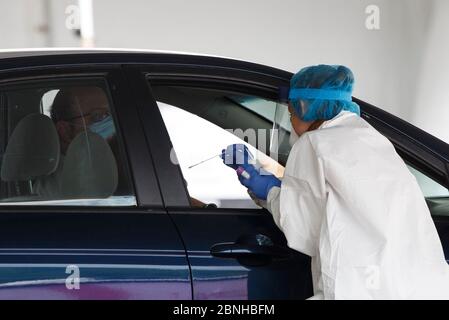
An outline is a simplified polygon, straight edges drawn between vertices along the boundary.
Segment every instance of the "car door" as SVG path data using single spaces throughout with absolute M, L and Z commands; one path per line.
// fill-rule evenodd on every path
M 309 257 L 288 248 L 285 237 L 275 224 L 269 212 L 254 205 L 245 190 L 240 189 L 235 174 L 216 157 L 212 160 L 216 166 L 212 168 L 197 166 L 198 172 L 205 171 L 192 179 L 186 166 L 200 160 L 195 154 L 199 152 L 210 157 L 221 152 L 224 143 L 240 139 L 225 130 L 222 114 L 227 112 L 221 104 L 240 97 L 252 98 L 274 107 L 277 101 L 277 87 L 287 81 L 267 75 L 260 76 L 250 71 L 206 67 L 198 64 L 193 66 L 158 65 L 129 68 L 127 74 L 135 80 L 139 75 L 142 79 L 133 83 L 134 94 L 138 99 L 142 118 L 152 154 L 163 198 L 168 211 L 180 232 L 186 247 L 192 274 L 194 299 L 305 299 L 313 294 Z M 224 118 L 236 120 L 234 128 L 238 128 L 245 116 L 261 130 L 270 129 L 274 123 L 234 100 L 232 107 L 242 114 Z M 211 176 L 222 170 L 229 170 L 222 176 L 230 185 L 224 186 L 224 180 L 211 180 Z M 220 199 L 218 206 L 200 207 L 214 200 Z M 206 106 L 209 102 L 218 107 L 213 111 Z M 202 143 L 206 138 L 210 138 L 206 147 Z M 207 179 L 207 183 L 201 184 L 201 179 Z M 223 93 L 230 96 L 218 96 Z M 197 135 L 191 135 L 195 129 Z M 260 140 L 270 139 L 266 136 Z
M 215 102 L 202 97 L 197 92 L 206 89 L 231 91 L 273 101 L 277 99 L 276 88 L 288 85 L 289 74 L 270 76 L 271 69 L 258 66 L 257 72 L 242 64 L 226 68 L 225 63 L 215 66 L 208 60 L 202 66 L 197 59 L 194 65 L 187 64 L 141 66 L 141 69 L 129 68 L 128 73 L 135 76 L 142 75 L 142 80 L 133 86 L 140 102 L 140 112 L 146 126 L 146 134 L 150 141 L 150 148 L 157 159 L 158 177 L 165 203 L 183 238 L 188 252 L 192 273 L 194 297 L 201 299 L 235 298 L 240 299 L 275 298 L 305 298 L 312 294 L 308 258 L 298 253 L 286 253 L 285 239 L 265 210 L 250 208 L 194 208 L 196 199 L 191 196 L 185 171 L 173 145 L 173 128 L 183 125 L 184 120 L 191 121 L 196 127 L 210 124 L 198 122 L 195 116 L 204 117 L 216 124 L 220 124 L 219 118 L 227 114 L 228 110 L 218 107 L 216 112 L 208 113 L 207 103 L 215 107 Z M 362 101 L 354 99 L 361 106 L 362 116 L 391 141 L 420 184 L 436 225 L 447 257 L 449 253 L 449 198 L 447 192 L 448 185 L 449 149 L 447 144 L 398 118 Z M 197 142 L 202 136 L 197 134 L 194 144 L 186 143 L 194 155 L 200 146 Z M 248 117 L 244 115 L 236 122 L 243 126 Z M 205 169 L 205 176 L 215 174 Z M 188 136 L 188 125 L 182 128 Z M 196 104 L 204 110 L 195 111 Z M 185 110 L 194 114 L 186 117 Z
M 192 293 L 189 268 L 184 247 L 175 226 L 164 208 L 150 155 L 130 88 L 119 66 L 75 66 L 76 56 L 71 56 L 71 67 L 48 67 L 36 65 L 30 70 L 23 69 L 7 70 L 7 66 L 0 71 L 1 123 L 0 242 L 0 299 L 191 299 Z M 98 116 L 104 120 L 110 116 L 113 120 L 113 126 L 109 122 L 109 131 L 114 129 L 114 136 L 103 137 L 104 130 L 98 130 Z M 105 108 L 101 103 L 107 103 L 109 110 L 102 115 L 91 106 Z M 57 154 L 50 146 L 57 143 Z M 38 63 L 38 58 L 27 64 Z

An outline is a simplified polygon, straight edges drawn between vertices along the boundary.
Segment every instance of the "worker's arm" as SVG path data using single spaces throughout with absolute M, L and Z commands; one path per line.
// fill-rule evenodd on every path
M 304 136 L 301 142 L 296 145 L 292 150 L 284 177 L 282 179 L 281 186 L 272 186 L 269 190 L 265 200 L 258 199 L 254 194 L 250 192 L 251 197 L 258 205 L 263 207 L 271 213 L 276 224 L 284 233 L 288 241 L 290 247 L 311 256 L 315 255 L 320 225 L 325 211 L 326 201 L 325 181 L 321 161 L 317 156 L 313 147 L 308 137 Z
M 265 208 L 271 213 L 276 224 L 280 229 L 280 198 L 281 188 L 279 187 L 273 187 L 269 192 L 267 197 L 266 206 Z
M 327 199 L 324 172 L 322 160 L 318 156 L 310 140 L 309 134 L 304 134 L 291 150 L 282 183 L 281 189 L 278 195 L 273 191 L 271 209 L 276 222 L 286 237 L 289 246 L 294 249 L 310 256 L 316 255 L 321 226 L 326 210 Z M 279 207 L 278 211 L 274 210 Z
M 266 201 L 264 200 L 259 199 L 256 197 L 250 191 L 249 193 L 254 202 L 259 206 L 264 208 L 268 210 L 272 215 L 275 222 L 278 227 L 280 228 L 280 196 L 281 188 L 276 186 L 274 186 L 269 190 Z

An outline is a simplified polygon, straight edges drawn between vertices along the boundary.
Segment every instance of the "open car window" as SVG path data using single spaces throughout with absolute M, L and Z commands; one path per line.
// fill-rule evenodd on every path
M 192 205 L 196 203 L 213 204 L 221 208 L 258 208 L 251 199 L 247 192 L 246 188 L 241 185 L 234 170 L 223 164 L 220 156 L 223 149 L 232 144 L 239 143 L 246 144 L 261 166 L 279 177 L 283 175 L 284 168 L 270 151 L 273 127 L 273 119 L 277 103 L 261 98 L 239 93 L 219 90 L 186 87 L 168 86 L 152 86 L 152 90 L 166 126 L 174 149 L 172 159 L 178 162 L 185 180 Z
M 201 203 L 213 203 L 222 208 L 253 208 L 257 207 L 247 193 L 246 188 L 239 183 L 236 173 L 230 168 L 224 165 L 219 155 L 226 146 L 236 143 L 245 143 L 253 154 L 257 154 L 267 170 L 279 177 L 283 176 L 284 167 L 290 147 L 287 142 L 278 146 L 278 151 L 283 150 L 273 157 L 272 150 L 272 135 L 273 123 L 280 108 L 288 108 L 275 102 L 260 97 L 229 91 L 181 86 L 152 85 L 152 90 L 160 110 L 174 148 L 172 160 L 178 161 L 193 204 L 197 199 Z M 410 172 L 414 174 L 433 215 L 449 215 L 449 192 L 446 188 L 419 171 L 409 166 Z M 288 118 L 284 118 L 278 123 L 283 130 L 289 131 Z

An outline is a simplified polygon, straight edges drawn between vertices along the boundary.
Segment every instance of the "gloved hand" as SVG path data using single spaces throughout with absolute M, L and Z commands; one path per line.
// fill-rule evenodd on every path
M 235 170 L 240 166 L 244 164 L 249 164 L 249 162 L 253 160 L 253 156 L 247 147 L 243 144 L 234 144 L 227 147 L 227 148 L 222 150 L 222 155 L 221 157 L 224 163 Z
M 239 167 L 241 167 L 250 175 L 250 179 L 246 179 L 243 175 L 238 175 L 239 180 L 241 184 L 247 187 L 251 193 L 255 195 L 259 199 L 263 200 L 267 200 L 268 194 L 272 187 L 281 187 L 281 182 L 278 178 L 264 170 L 255 168 L 253 165 L 243 164 Z

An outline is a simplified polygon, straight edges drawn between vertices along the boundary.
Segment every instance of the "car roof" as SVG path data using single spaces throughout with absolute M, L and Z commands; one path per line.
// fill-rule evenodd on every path
M 232 59 L 232 58 L 220 56 L 193 53 L 177 51 L 158 50 L 136 49 L 106 48 L 78 48 L 68 47 L 66 48 L 63 47 L 59 48 L 30 48 L 8 49 L 0 49 L 0 59 L 27 57 L 33 57 L 53 55 L 64 55 L 97 54 L 105 54 L 128 53 L 164 54 L 171 55 L 169 54 L 185 55 L 209 57 L 212 57 L 228 59 Z
M 265 65 L 241 60 L 227 57 L 193 53 L 172 51 L 150 50 L 141 49 L 91 48 L 37 48 L 33 49 L 0 49 L 0 72 L 15 69 L 22 69 L 28 67 L 59 65 L 90 64 L 106 64 L 111 63 L 118 64 L 142 64 L 151 63 L 199 65 L 240 69 L 266 75 L 288 81 L 290 80 L 292 73 L 288 71 Z

